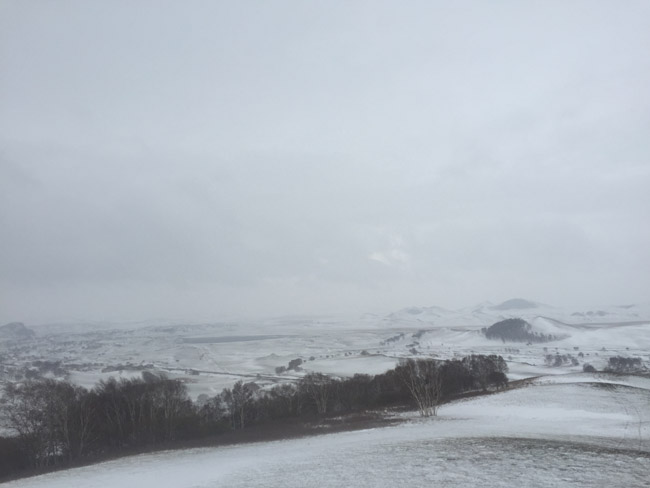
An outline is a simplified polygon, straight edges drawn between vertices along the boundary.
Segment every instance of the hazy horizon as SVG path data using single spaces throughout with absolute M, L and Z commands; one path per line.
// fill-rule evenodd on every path
M 414 305 L 456 308 L 520 297 L 565 308 L 648 302 L 650 284 L 650 58 L 650 3 L 645 1 L 497 2 L 244 2 L 100 1 L 28 2 L 5 0 L 0 5 L 0 322 L 39 323 L 64 319 L 117 320 L 382 312 Z

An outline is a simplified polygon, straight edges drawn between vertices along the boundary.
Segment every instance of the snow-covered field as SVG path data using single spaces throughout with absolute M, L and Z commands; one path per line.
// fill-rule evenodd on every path
M 602 375 L 581 374 L 541 378 L 521 388 L 446 404 L 435 419 L 421 419 L 406 413 L 402 423 L 395 426 L 280 441 L 142 455 L 7 483 L 6 487 L 39 488 L 66 488 L 73 486 L 92 488 L 143 488 L 169 486 L 180 488 L 237 487 L 263 486 L 272 487 L 383 487 L 468 486 L 477 483 L 492 487 L 622 486 L 646 487 L 650 478 L 650 392 L 647 379 L 621 376 L 617 385 L 606 383 Z
M 445 359 L 474 354 L 500 354 L 508 361 L 510 380 L 526 379 L 519 388 L 443 405 L 436 419 L 422 420 L 414 414 L 405 414 L 396 426 L 272 442 L 142 455 L 8 483 L 6 487 L 172 487 L 185 488 L 257 486 L 298 487 L 467 486 L 479 482 L 488 487 L 505 486 L 547 487 L 564 486 L 648 486 L 650 478 L 650 379 L 641 376 L 581 373 L 587 363 L 601 370 L 612 356 L 637 357 L 650 364 L 650 307 L 637 305 L 571 312 L 518 299 L 498 305 L 485 304 L 453 312 L 436 307 L 404 309 L 386 316 L 367 315 L 360 318 L 304 317 L 198 324 L 63 324 L 35 327 L 36 339 L 0 342 L 0 381 L 12 381 L 45 360 L 61 366 L 41 373 L 50 377 L 62 377 L 88 388 L 109 377 L 138 377 L 143 370 L 162 371 L 185 382 L 191 397 L 216 395 L 239 380 L 254 381 L 263 388 L 277 383 L 294 381 L 311 370 L 337 376 L 383 373 L 405 357 L 433 357 Z M 556 337 L 552 342 L 528 344 L 488 340 L 480 329 L 511 316 L 525 318 L 536 332 Z M 301 370 L 278 371 L 294 359 L 302 359 Z M 549 357 L 562 356 L 572 359 L 557 366 L 549 366 Z
M 254 381 L 262 387 L 281 382 L 290 382 L 311 370 L 337 376 L 350 376 L 356 373 L 377 374 L 393 367 L 401 357 L 430 356 L 446 359 L 474 353 L 502 355 L 509 363 L 511 380 L 553 373 L 580 372 L 586 362 L 601 370 L 609 357 L 617 355 L 640 357 L 650 363 L 650 307 L 639 305 L 579 311 L 564 310 L 523 300 L 511 300 L 499 305 L 484 304 L 452 312 L 438 307 L 406 308 L 385 316 L 367 315 L 356 318 L 328 317 L 291 317 L 252 321 L 238 321 L 198 324 L 152 323 L 134 324 L 60 324 L 35 326 L 36 340 L 10 345 L 0 339 L 0 380 L 10 380 L 33 365 L 35 360 L 59 361 L 69 380 L 90 389 L 101 379 L 138 376 L 143 369 L 162 371 L 185 382 L 192 397 L 216 395 L 239 380 Z M 541 344 L 506 343 L 486 339 L 480 329 L 509 317 L 522 317 L 529 321 L 537 332 L 555 335 L 559 340 Z M 579 364 L 549 368 L 545 363 L 545 356 L 555 353 L 572 355 Z M 302 371 L 276 372 L 276 368 L 285 367 L 294 359 L 303 359 Z

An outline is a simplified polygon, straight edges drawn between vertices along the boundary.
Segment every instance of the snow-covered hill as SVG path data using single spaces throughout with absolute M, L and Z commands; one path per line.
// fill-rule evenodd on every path
M 484 486 L 570 487 L 621 486 L 633 488 L 646 486 L 650 463 L 649 384 L 632 379 L 604 388 L 602 376 L 582 375 L 548 377 L 522 388 L 442 405 L 438 418 L 423 420 L 410 415 L 403 416 L 404 422 L 396 426 L 289 440 L 142 455 L 7 483 L 6 488 L 55 488 L 73 486 L 112 488 L 142 488 L 172 486 L 177 488 L 266 486 L 287 488 L 311 486 L 328 487 L 351 486 L 361 487 L 430 486 L 460 487 L 473 485 L 479 479 Z
M 561 323 L 575 325 L 598 324 L 610 324 L 626 322 L 637 322 L 641 321 L 650 322 L 650 304 L 641 304 L 601 307 L 597 307 L 590 309 L 567 309 L 544 304 L 525 299 L 516 298 L 497 304 L 486 302 L 477 305 L 456 310 L 448 310 L 438 306 L 422 307 L 408 307 L 387 315 L 383 320 L 388 323 L 395 325 L 414 326 L 421 324 L 430 327 L 470 326 L 481 327 L 489 326 L 496 322 L 509 318 L 522 318 L 529 321 L 539 317 L 549 318 Z
M 515 486 L 525 479 L 525 486 L 643 486 L 650 466 L 649 425 L 650 383 L 635 376 L 584 375 L 581 370 L 588 363 L 601 371 L 612 356 L 635 357 L 650 365 L 650 306 L 608 307 L 576 312 L 516 298 L 497 305 L 486 303 L 456 311 L 435 307 L 409 307 L 384 316 L 367 314 L 360 318 L 324 317 L 285 317 L 253 321 L 233 321 L 196 324 L 175 322 L 81 326 L 34 327 L 36 335 L 24 340 L 0 341 L 0 381 L 18 381 L 33 375 L 62 378 L 89 388 L 101 379 L 138 376 L 148 370 L 161 371 L 184 382 L 192 398 L 216 395 L 239 380 L 252 381 L 264 388 L 277 383 L 294 381 L 310 371 L 340 376 L 383 373 L 405 357 L 457 358 L 470 354 L 500 354 L 507 360 L 510 380 L 527 379 L 526 387 L 442 406 L 438 420 L 422 421 L 409 413 L 401 426 L 295 440 L 139 456 L 11 483 L 5 486 L 52 487 L 75 485 L 93 487 L 206 486 L 432 486 L 465 486 L 479 476 L 488 486 Z M 523 317 L 535 332 L 554 337 L 549 342 L 528 344 L 487 339 L 482 329 L 506 318 Z M 302 370 L 283 371 L 285 366 L 300 358 Z

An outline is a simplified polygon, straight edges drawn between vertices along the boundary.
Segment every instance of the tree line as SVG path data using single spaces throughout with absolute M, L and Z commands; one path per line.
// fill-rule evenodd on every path
M 464 358 L 442 361 L 431 359 L 406 359 L 393 369 L 378 375 L 357 374 L 349 378 L 336 378 L 318 373 L 310 373 L 293 383 L 279 384 L 264 390 L 254 383 L 240 381 L 213 397 L 192 402 L 182 381 L 146 371 L 138 378 L 101 381 L 90 390 L 62 381 L 43 379 L 5 385 L 0 404 L 0 423 L 16 435 L 0 438 L 0 479 L 27 470 L 43 470 L 82 463 L 144 449 L 175 446 L 190 440 L 209 438 L 279 422 L 302 422 L 309 419 L 401 406 L 416 407 L 422 416 L 436 415 L 438 406 L 443 401 L 464 392 L 506 386 L 507 365 L 501 356 L 470 355 Z

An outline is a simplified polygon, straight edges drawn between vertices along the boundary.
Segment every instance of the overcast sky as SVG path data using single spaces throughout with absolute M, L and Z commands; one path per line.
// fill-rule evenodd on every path
M 518 296 L 562 306 L 648 302 L 650 287 L 650 7 L 649 1 L 284 1 L 76 1 L 0 0 L 0 322 L 18 320 L 32 323 L 71 318 L 120 320 L 153 318 L 216 319 L 227 316 L 388 311 L 410 305 L 457 307 Z

